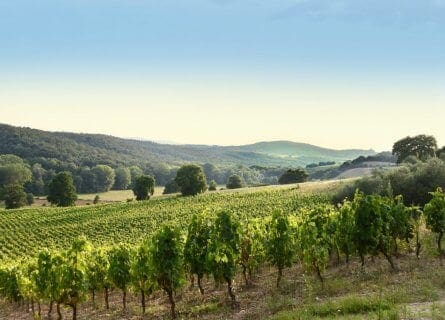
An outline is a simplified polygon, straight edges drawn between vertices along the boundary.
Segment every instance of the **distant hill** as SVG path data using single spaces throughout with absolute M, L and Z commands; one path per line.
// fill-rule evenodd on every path
M 337 150 L 319 147 L 310 144 L 287 141 L 273 141 L 271 142 L 259 142 L 254 144 L 235 147 L 230 147 L 240 151 L 248 151 L 280 158 L 292 158 L 306 165 L 313 162 L 332 161 L 340 162 L 356 158 L 358 155 L 363 156 L 374 155 L 376 151 L 370 150 L 349 149 L 347 150 Z
M 99 163 L 112 166 L 125 165 L 155 166 L 159 164 L 175 166 L 188 162 L 201 163 L 211 163 L 221 166 L 234 165 L 257 166 L 274 166 L 285 167 L 304 166 L 312 162 L 327 161 L 336 161 L 341 162 L 363 156 L 376 154 L 373 150 L 336 150 L 318 147 L 308 144 L 285 141 L 261 142 L 249 145 L 237 146 L 180 145 L 166 144 L 130 139 L 124 139 L 106 135 L 96 134 L 84 134 L 61 132 L 52 132 L 0 124 L 0 154 L 15 154 L 29 161 L 38 158 L 55 159 L 62 162 L 73 163 L 80 166 L 90 166 Z

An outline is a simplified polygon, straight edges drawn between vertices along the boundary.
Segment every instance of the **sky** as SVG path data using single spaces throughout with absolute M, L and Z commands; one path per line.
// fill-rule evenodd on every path
M 0 123 L 32 127 L 46 130 L 97 133 L 180 143 L 238 145 L 260 141 L 289 140 L 334 148 L 372 148 L 378 151 L 390 149 L 394 141 L 406 136 L 423 133 L 434 135 L 442 146 L 445 142 L 445 0 L 186 0 L 15 0 L 0 2 Z

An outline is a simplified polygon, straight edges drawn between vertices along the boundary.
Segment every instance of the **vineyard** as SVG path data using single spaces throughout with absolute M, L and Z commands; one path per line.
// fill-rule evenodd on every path
M 413 269 L 432 265 L 428 275 L 431 285 L 429 293 L 422 292 L 424 298 L 437 298 L 431 289 L 445 290 L 445 274 L 441 261 L 444 254 L 442 247 L 445 224 L 445 195 L 440 189 L 432 193 L 432 200 L 423 208 L 404 205 L 401 197 L 367 196 L 357 192 L 354 199 L 337 206 L 330 204 L 328 196 L 304 195 L 295 188 L 244 193 L 218 193 L 194 197 L 177 197 L 146 202 L 63 209 L 25 209 L 1 213 L 2 267 L 0 271 L 0 294 L 14 310 L 26 310 L 29 318 L 60 318 L 67 315 L 67 306 L 71 311 L 69 317 L 76 319 L 83 304 L 100 301 L 104 310 L 110 310 L 110 298 L 116 306 L 116 295 L 120 296 L 121 313 L 117 318 L 133 315 L 137 317 L 195 317 L 200 301 L 188 309 L 182 305 L 178 313 L 177 304 L 190 293 L 189 286 L 197 286 L 204 312 L 213 298 L 209 283 L 225 292 L 227 313 L 236 313 L 244 307 L 238 291 L 241 286 L 246 289 L 265 286 L 272 277 L 275 292 L 288 292 L 289 278 L 302 277 L 304 284 L 300 298 L 305 304 L 298 314 L 289 314 L 288 319 L 334 318 L 345 313 L 378 315 L 378 319 L 401 319 L 395 305 L 404 299 L 395 295 L 382 297 L 383 287 L 378 298 L 337 299 L 335 304 L 312 303 L 332 290 L 332 271 L 343 267 L 351 281 L 355 279 L 357 288 L 364 287 L 372 276 L 371 270 L 388 270 L 398 278 L 414 278 L 422 273 Z M 163 296 L 170 310 L 160 314 L 150 308 L 150 299 Z M 269 278 L 261 280 L 265 270 L 271 270 Z M 412 289 L 401 281 L 399 286 L 408 290 Z M 139 308 L 129 310 L 128 302 Z M 355 270 L 361 274 L 355 277 L 351 270 Z

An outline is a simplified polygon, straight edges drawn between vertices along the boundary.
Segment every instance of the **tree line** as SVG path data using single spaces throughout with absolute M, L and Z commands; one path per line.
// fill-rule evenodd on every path
M 313 204 L 290 216 L 276 209 L 267 219 L 249 219 L 242 222 L 235 213 L 229 211 L 205 212 L 192 216 L 186 234 L 173 222 L 166 223 L 153 234 L 137 246 L 121 244 L 108 248 L 95 248 L 84 238 L 75 239 L 70 249 L 59 251 L 42 250 L 35 258 L 16 265 L 0 269 L 0 295 L 16 303 L 27 303 L 33 315 L 41 317 L 41 304 L 48 304 L 48 315 L 50 319 L 56 305 L 57 319 L 61 319 L 60 305 L 72 307 L 73 320 L 77 318 L 78 305 L 87 299 L 96 300 L 98 294 L 103 295 L 105 308 L 109 308 L 109 294 L 111 290 L 120 290 L 122 294 L 122 309 L 127 309 L 127 295 L 130 290 L 139 294 L 142 313 L 146 312 L 146 297 L 161 289 L 169 299 L 172 318 L 177 316 L 175 296 L 189 277 L 193 284 L 195 279 L 200 292 L 204 295 L 203 278 L 212 278 L 216 283 L 225 284 L 232 308 L 238 308 L 234 279 L 241 270 L 246 286 L 252 281 L 260 266 L 270 264 L 277 269 L 277 286 L 281 285 L 284 269 L 300 262 L 305 272 L 311 273 L 323 283 L 325 271 L 331 261 L 349 263 L 355 255 L 359 258 L 364 269 L 367 256 L 383 255 L 393 269 L 397 268 L 394 258 L 401 254 L 400 243 L 409 243 L 408 250 L 415 247 L 415 254 L 419 259 L 422 248 L 420 238 L 423 225 L 436 235 L 437 243 L 437 256 L 443 257 L 442 239 L 445 231 L 445 195 L 440 188 L 431 193 L 432 199 L 423 207 L 405 206 L 401 196 L 387 197 L 376 195 L 366 195 L 357 191 L 353 200 L 345 200 L 340 206 Z
M 0 155 L 0 200 L 5 200 L 6 209 L 18 208 L 27 204 L 32 204 L 35 194 L 29 191 L 35 191 L 36 180 L 43 179 L 42 168 L 35 170 L 38 165 L 34 165 L 31 170 L 23 160 L 13 155 Z M 112 188 L 120 190 L 131 189 L 137 200 L 148 200 L 153 194 L 156 180 L 153 176 L 144 174 L 140 168 L 134 166 L 129 168 L 121 167 L 114 169 L 105 165 L 98 165 L 93 168 L 83 170 L 96 187 L 93 192 L 105 192 Z M 177 169 L 176 176 L 165 185 L 164 194 L 181 192 L 185 196 L 194 195 L 207 191 L 216 191 L 218 184 L 214 179 L 209 181 L 204 171 L 210 167 L 190 164 Z M 51 179 L 44 188 L 49 202 L 58 206 L 73 206 L 77 198 L 78 189 L 75 176 L 69 171 L 63 171 L 51 176 Z M 302 168 L 286 170 L 279 179 L 280 184 L 294 183 L 306 181 L 308 176 Z M 242 175 L 233 174 L 228 177 L 226 185 L 228 189 L 244 188 L 247 184 Z M 43 180 L 38 185 L 44 186 Z M 98 201 L 98 196 L 96 196 L 94 203 Z M 36 179 L 36 172 L 40 173 Z

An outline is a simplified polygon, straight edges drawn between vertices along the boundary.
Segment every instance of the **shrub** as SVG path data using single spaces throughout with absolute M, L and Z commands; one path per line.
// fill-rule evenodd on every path
M 296 169 L 290 169 L 283 173 L 279 179 L 278 182 L 281 184 L 287 184 L 298 183 L 307 181 L 308 177 L 308 173 L 303 169 L 302 168 L 298 168 Z
M 237 175 L 231 175 L 228 179 L 227 183 L 226 185 L 227 189 L 233 189 L 242 188 L 243 186 L 243 182 L 241 178 Z

